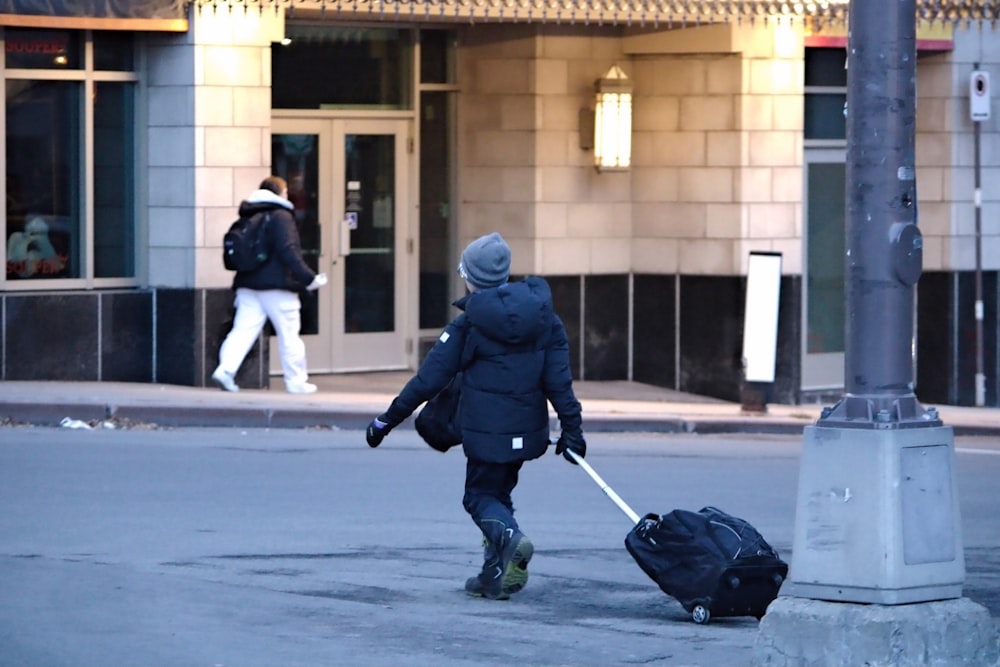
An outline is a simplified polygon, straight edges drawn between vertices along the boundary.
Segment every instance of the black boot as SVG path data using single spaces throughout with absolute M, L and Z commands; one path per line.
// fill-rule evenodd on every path
M 465 590 L 469 595 L 491 599 L 507 599 L 510 594 L 504 595 L 502 587 L 503 571 L 500 558 L 495 547 L 484 537 L 483 541 L 484 549 L 484 562 L 481 572 L 477 575 L 468 579 L 465 584 Z
M 528 576 L 527 566 L 533 555 L 533 545 L 529 538 L 516 529 L 508 529 L 504 531 L 503 547 L 501 551 L 500 564 L 502 569 L 501 584 L 501 595 L 505 598 L 523 589 L 527 582 Z

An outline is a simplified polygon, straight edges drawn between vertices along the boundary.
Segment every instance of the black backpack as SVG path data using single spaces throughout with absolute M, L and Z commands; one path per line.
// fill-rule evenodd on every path
M 270 216 L 270 212 L 262 212 L 249 217 L 241 217 L 233 223 L 225 234 L 223 240 L 223 257 L 225 269 L 234 271 L 247 272 L 255 270 L 268 259 L 268 250 L 266 240 L 266 229 Z

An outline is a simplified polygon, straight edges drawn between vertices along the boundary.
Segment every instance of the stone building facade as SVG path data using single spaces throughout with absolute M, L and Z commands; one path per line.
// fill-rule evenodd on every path
M 596 14 L 560 15 L 504 5 L 370 5 L 255 2 L 167 4 L 168 16 L 75 18 L 54 29 L 13 7 L 0 20 L 8 44 L 20 39 L 29 50 L 64 33 L 82 44 L 83 73 L 57 74 L 59 83 L 124 82 L 133 103 L 128 169 L 119 169 L 133 262 L 102 273 L 102 164 L 105 109 L 85 111 L 85 125 L 74 176 L 35 183 L 71 191 L 79 206 L 52 195 L 36 212 L 51 226 L 70 218 L 69 273 L 20 276 L 9 245 L 0 299 L 2 379 L 127 381 L 206 385 L 232 314 L 231 276 L 220 262 L 222 236 L 242 199 L 273 171 L 302 186 L 297 206 L 308 262 L 331 275 L 331 285 L 305 302 L 304 333 L 313 374 L 414 368 L 447 319 L 460 285 L 453 272 L 461 246 L 480 234 L 499 230 L 513 247 L 513 273 L 547 277 L 572 340 L 575 377 L 590 380 L 632 380 L 740 401 L 747 273 L 751 252 L 781 255 L 781 273 L 774 382 L 768 400 L 793 403 L 826 399 L 843 391 L 843 185 L 845 83 L 844 26 L 818 24 L 804 16 L 657 22 Z M 968 80 L 974 67 L 1000 78 L 1000 35 L 986 23 L 926 22 L 918 32 L 917 171 L 924 272 L 917 288 L 914 349 L 917 396 L 932 403 L 974 404 L 977 347 L 984 348 L 987 405 L 997 405 L 1000 224 L 1000 137 L 996 117 L 979 123 L 981 202 L 976 230 L 974 131 L 968 108 Z M 632 165 L 627 171 L 598 172 L 584 130 L 593 110 L 595 81 L 614 63 L 629 75 L 632 91 Z M 7 46 L 7 238 L 25 233 L 31 215 L 9 203 L 32 177 L 14 161 L 17 147 L 42 141 L 16 95 L 38 66 L 19 67 Z M 244 386 L 267 386 L 274 365 L 264 335 L 238 376 Z M 109 33 L 134 50 L 128 71 L 100 69 L 100 52 Z M 975 336 L 976 282 L 982 286 L 983 339 Z

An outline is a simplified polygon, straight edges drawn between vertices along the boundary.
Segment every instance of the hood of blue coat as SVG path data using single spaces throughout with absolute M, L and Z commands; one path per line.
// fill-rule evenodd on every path
M 478 329 L 482 336 L 511 345 L 521 345 L 537 341 L 551 330 L 553 314 L 551 291 L 546 281 L 538 277 L 531 277 L 526 279 L 475 292 L 459 300 L 455 305 L 464 310 L 470 324 Z

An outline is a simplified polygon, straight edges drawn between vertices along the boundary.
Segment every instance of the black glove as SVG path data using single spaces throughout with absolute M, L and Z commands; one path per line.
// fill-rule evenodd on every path
M 584 458 L 586 454 L 586 442 L 581 432 L 571 433 L 563 432 L 560 436 L 556 444 L 556 455 L 562 455 L 569 462 L 576 464 L 576 461 L 566 452 L 571 451 L 579 457 Z
M 378 447 L 386 436 L 393 429 L 388 423 L 388 417 L 383 413 L 374 419 L 368 426 L 366 432 L 366 440 L 369 446 L 373 448 Z

